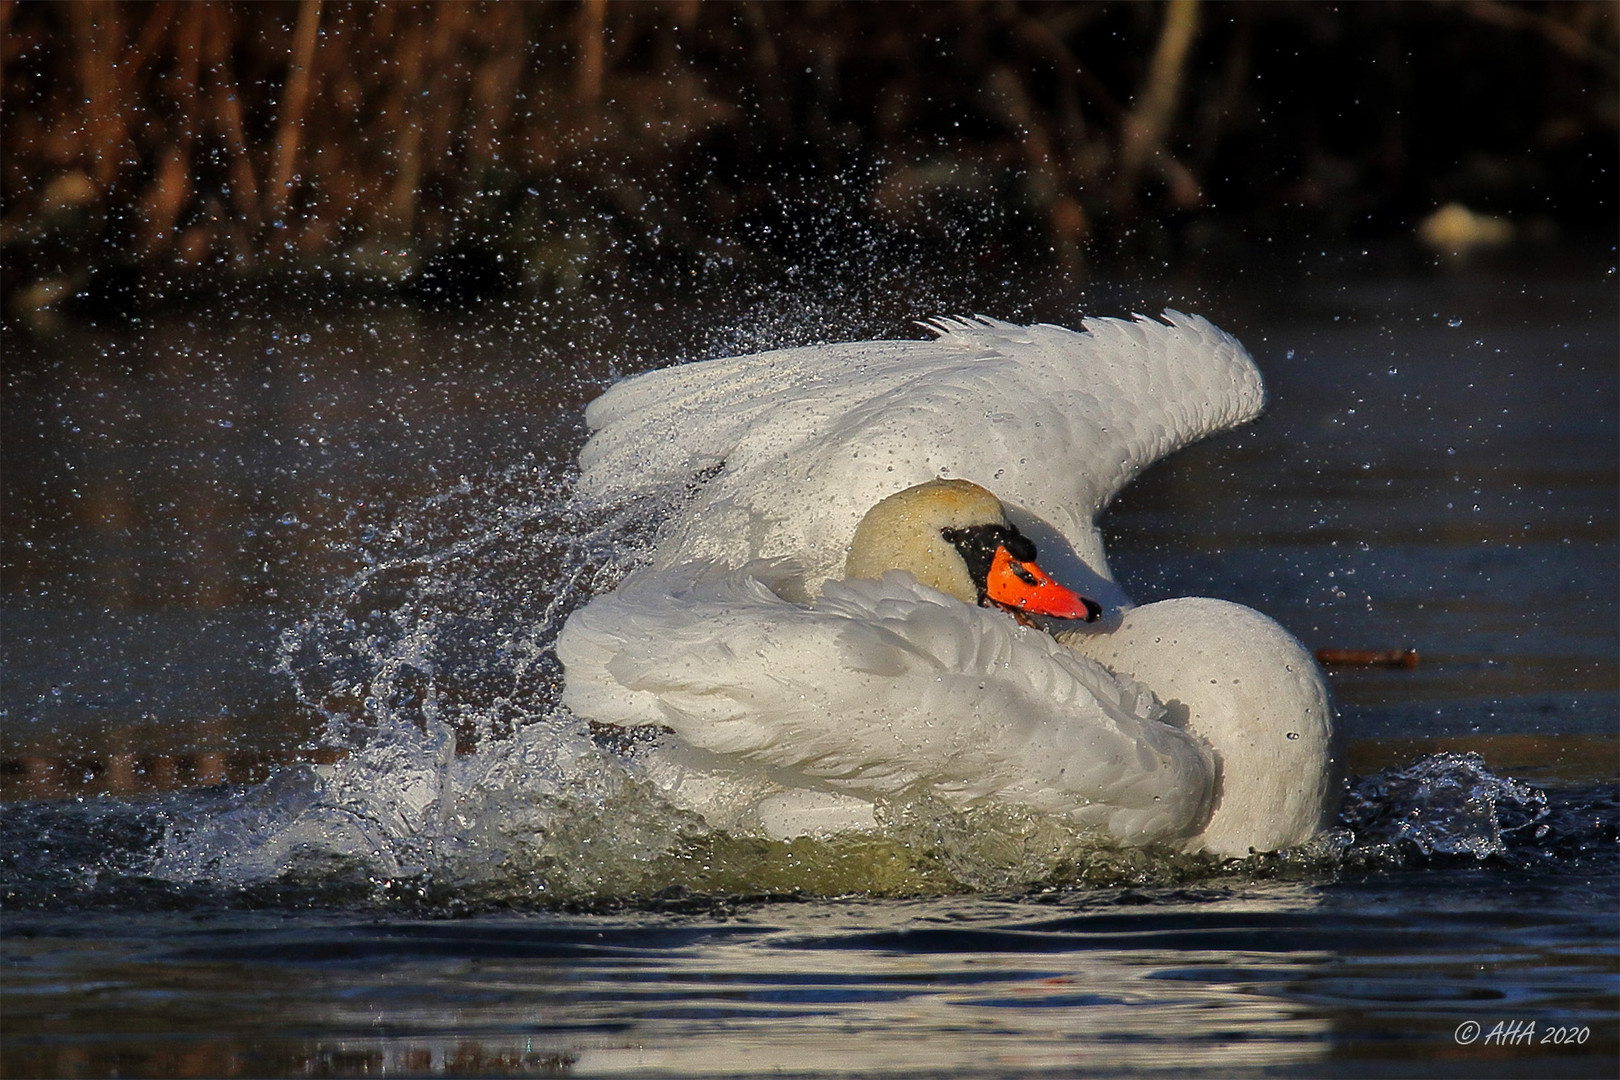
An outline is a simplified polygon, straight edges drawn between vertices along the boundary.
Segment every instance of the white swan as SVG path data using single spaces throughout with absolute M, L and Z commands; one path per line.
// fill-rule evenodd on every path
M 1194 598 L 1134 607 L 1110 578 L 1094 518 L 1127 481 L 1167 452 L 1257 415 L 1264 402 L 1259 372 L 1240 344 L 1202 319 L 1166 312 L 1166 321 L 1088 320 L 1084 332 L 979 320 L 936 323 L 936 341 L 867 342 L 780 351 L 661 370 L 615 385 L 586 412 L 595 434 L 580 455 L 582 493 L 618 500 L 689 483 L 691 496 L 661 527 L 648 564 L 571 616 L 558 641 L 568 707 L 591 721 L 664 730 L 650 767 L 656 781 L 716 824 L 784 837 L 872 827 L 875 802 L 922 792 L 960 806 L 996 801 L 1062 817 L 1133 843 L 1169 841 L 1223 855 L 1282 849 L 1309 839 L 1333 808 L 1332 713 L 1322 675 L 1301 645 L 1266 616 L 1234 604 Z M 1050 613 L 1061 640 L 1009 617 L 989 588 L 993 550 L 962 556 L 972 527 L 1010 529 L 1035 541 L 1044 568 L 1091 599 L 1059 589 L 1023 601 L 1026 622 Z

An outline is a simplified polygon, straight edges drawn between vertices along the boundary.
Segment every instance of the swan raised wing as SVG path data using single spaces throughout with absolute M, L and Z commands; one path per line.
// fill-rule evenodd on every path
M 760 557 L 791 556 L 800 561 L 811 596 L 828 580 L 840 577 L 849 539 L 867 509 L 894 492 L 937 477 L 966 478 L 997 492 L 1016 517 L 1044 522 L 1097 578 L 1112 582 L 1094 518 L 1134 476 L 1174 449 L 1258 416 L 1266 395 L 1252 358 L 1235 339 L 1201 318 L 1167 310 L 1163 320 L 1091 319 L 1080 332 L 1049 325 L 1023 327 L 986 318 L 932 322 L 935 340 L 840 343 L 706 361 L 648 373 L 616 385 L 591 404 L 585 415 L 594 433 L 581 454 L 581 493 L 619 501 L 702 477 L 693 497 L 665 523 L 652 556 L 655 567 L 706 558 L 732 566 Z

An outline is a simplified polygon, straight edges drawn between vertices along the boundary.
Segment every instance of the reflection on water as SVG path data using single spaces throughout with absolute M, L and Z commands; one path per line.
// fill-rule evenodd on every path
M 1019 1075 L 1219 1074 L 1409 1075 L 1379 1064 L 1424 1059 L 1423 1075 L 1478 1076 L 1499 1066 L 1519 1075 L 1599 1075 L 1616 1060 L 1612 955 L 1592 933 L 1593 896 L 1558 882 L 1469 869 L 1430 869 L 1331 884 L 1256 883 L 1167 892 L 1104 891 L 1026 899 L 744 904 L 673 913 L 488 915 L 447 921 L 365 920 L 332 913 L 217 914 L 201 925 L 188 916 L 81 915 L 38 927 L 42 938 L 13 943 L 7 1060 L 13 1075 L 129 1073 L 151 1075 L 483 1073 L 489 1075 Z M 1504 1017 L 1591 1031 L 1580 1047 L 1459 1045 L 1453 1034 L 1468 1019 L 1490 1027 Z M 93 928 L 100 938 L 89 966 L 80 945 L 64 963 L 60 936 Z M 1507 917 L 1477 894 L 1507 885 L 1526 910 Z M 119 1035 L 87 1044 L 76 1036 L 87 1029 Z
M 1128 491 L 1106 520 L 1113 566 L 1134 596 L 1219 595 L 1267 610 L 1314 647 L 1419 649 L 1419 667 L 1334 670 L 1354 774 L 1374 774 L 1323 851 L 1229 865 L 1083 850 L 1026 822 L 931 818 L 867 847 L 728 844 L 656 804 L 588 729 L 554 721 L 550 638 L 569 604 L 622 571 L 645 522 L 580 517 L 567 501 L 568 462 L 582 438 L 579 407 L 617 373 L 732 337 L 746 348 L 819 335 L 804 321 L 721 331 L 645 322 L 584 332 L 507 314 L 424 318 L 396 309 L 241 312 L 6 346 L 4 444 L 0 883 L 7 899 L 4 1071 L 9 1075 L 542 1074 L 1108 1075 L 1139 1071 L 1340 1075 L 1526 1074 L 1613 1075 L 1615 1063 L 1617 601 L 1613 284 L 1472 281 L 1322 290 L 1293 322 L 1175 296 L 1243 336 L 1273 387 L 1268 418 L 1159 466 Z M 1580 1046 L 1508 1046 L 1453 1037 L 1465 1020 L 1590 1028 Z M 1072 322 L 1073 305 L 1056 304 L 1021 314 Z

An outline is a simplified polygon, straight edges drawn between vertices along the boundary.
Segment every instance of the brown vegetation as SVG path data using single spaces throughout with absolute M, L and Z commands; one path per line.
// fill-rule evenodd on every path
M 457 243 L 547 280 L 613 267 L 833 251 L 839 229 L 878 229 L 920 244 L 970 233 L 977 256 L 1068 263 L 1169 244 L 1195 223 L 1207 233 L 1350 235 L 1399 228 L 1451 199 L 1494 213 L 1543 215 L 1567 230 L 1613 230 L 1619 37 L 1612 3 L 1163 3 L 656 3 L 414 4 L 6 2 L 0 9 L 4 37 L 0 225 L 7 309 L 36 306 L 83 288 L 89 271 L 119 266 L 138 274 L 141 287 L 310 268 L 356 283 L 396 280 L 431 253 Z

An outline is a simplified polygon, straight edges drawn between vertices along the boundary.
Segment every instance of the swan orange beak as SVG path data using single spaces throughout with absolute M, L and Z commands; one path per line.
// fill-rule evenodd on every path
M 1015 613 L 1026 613 L 1093 622 L 1100 616 L 1102 608 L 1098 603 L 1058 584 L 1032 561 L 1018 561 L 1011 556 L 1005 546 L 998 546 L 986 582 L 986 594 L 989 599 Z

